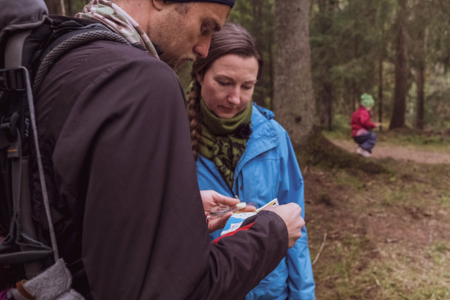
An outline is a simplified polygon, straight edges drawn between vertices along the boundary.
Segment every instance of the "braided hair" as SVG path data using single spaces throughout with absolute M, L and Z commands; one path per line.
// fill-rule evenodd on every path
M 197 58 L 194 63 L 191 73 L 192 83 L 188 96 L 188 102 L 187 107 L 190 127 L 193 156 L 197 160 L 199 149 L 203 142 L 202 137 L 202 116 L 200 107 L 201 93 L 201 85 L 198 78 L 203 78 L 205 74 L 214 62 L 221 57 L 227 55 L 231 54 L 246 58 L 254 57 L 258 62 L 259 68 L 257 78 L 259 79 L 262 71 L 263 61 L 260 51 L 253 37 L 241 26 L 231 23 L 226 23 L 221 30 L 212 35 L 209 53 L 206 58 Z
M 196 77 L 192 85 L 188 98 L 188 102 L 187 106 L 188 114 L 191 136 L 191 142 L 194 159 L 197 160 L 198 152 L 200 147 L 200 143 L 202 143 L 202 136 L 201 138 L 202 130 L 202 116 L 200 108 L 201 90 L 201 86 Z

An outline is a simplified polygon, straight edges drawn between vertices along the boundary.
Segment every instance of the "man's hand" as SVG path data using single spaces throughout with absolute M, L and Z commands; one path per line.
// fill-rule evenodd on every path
M 301 229 L 305 226 L 305 222 L 301 216 L 301 210 L 300 206 L 294 203 L 289 203 L 289 204 L 277 206 L 278 207 L 270 207 L 263 209 L 266 210 L 272 211 L 276 213 L 282 218 L 286 225 L 288 231 L 289 243 L 289 248 L 292 248 L 297 240 L 302 236 Z
M 237 199 L 224 196 L 214 191 L 200 191 L 204 208 L 205 214 L 208 216 L 212 208 L 224 205 L 234 208 L 241 200 Z M 210 219 L 208 223 L 208 229 L 210 233 L 220 229 L 224 228 L 227 221 L 232 214 L 232 212 L 228 212 L 221 217 L 216 219 Z M 256 210 L 256 208 L 252 206 L 248 206 L 240 211 L 245 212 L 251 212 Z

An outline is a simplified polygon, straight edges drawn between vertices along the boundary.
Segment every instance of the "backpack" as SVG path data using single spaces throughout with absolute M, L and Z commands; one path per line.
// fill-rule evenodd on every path
M 97 21 L 69 18 L 58 16 L 49 16 L 47 8 L 43 0 L 0 0 L 0 169 L 0 234 L 2 230 L 8 234 L 0 246 L 0 262 L 1 270 L 13 269 L 15 274 L 14 282 L 31 279 L 41 273 L 48 266 L 58 262 L 59 258 L 54 229 L 52 224 L 45 180 L 40 153 L 35 119 L 33 98 L 54 62 L 63 54 L 85 43 L 97 40 L 108 40 L 130 45 L 128 41 Z M 37 166 L 42 194 L 43 204 L 49 225 L 50 242 L 44 241 L 40 234 L 39 225 L 32 217 L 30 167 L 33 163 Z M 0 283 L 5 281 L 0 272 Z

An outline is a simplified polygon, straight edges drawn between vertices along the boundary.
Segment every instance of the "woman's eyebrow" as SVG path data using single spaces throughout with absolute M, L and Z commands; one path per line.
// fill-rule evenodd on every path
M 228 76 L 219 74 L 220 75 L 216 75 L 215 78 L 216 79 L 226 79 L 231 81 L 235 81 L 234 79 Z
M 249 83 L 254 84 L 258 81 L 256 80 L 248 80 L 250 81 L 246 81 L 245 83 Z
M 235 80 L 232 78 L 225 75 L 223 75 L 219 74 L 221 75 L 217 75 L 216 74 L 215 79 L 226 79 L 234 82 Z M 244 84 L 254 84 L 258 81 L 256 80 L 247 80 L 249 81 L 245 81 Z

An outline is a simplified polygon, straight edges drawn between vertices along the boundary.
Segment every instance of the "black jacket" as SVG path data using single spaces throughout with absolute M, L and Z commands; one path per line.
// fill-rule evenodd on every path
M 241 299 L 278 265 L 287 252 L 288 238 L 286 226 L 279 216 L 271 212 L 262 213 L 247 222 L 253 224 L 250 229 L 222 239 L 216 244 L 210 243 L 197 181 L 195 164 L 191 151 L 189 130 L 183 95 L 177 76 L 166 64 L 133 47 L 105 41 L 97 41 L 71 51 L 58 61 L 47 76 L 36 98 L 37 125 L 53 218 L 60 252 L 74 274 L 73 287 L 88 297 L 96 299 Z M 48 235 L 36 172 L 34 171 L 34 215 Z

